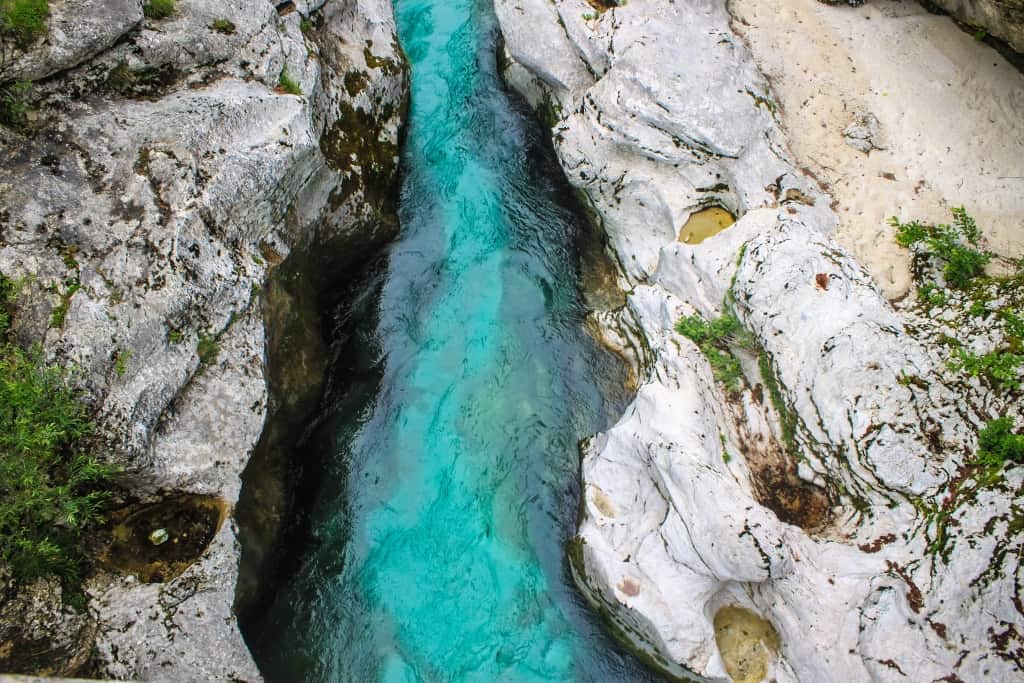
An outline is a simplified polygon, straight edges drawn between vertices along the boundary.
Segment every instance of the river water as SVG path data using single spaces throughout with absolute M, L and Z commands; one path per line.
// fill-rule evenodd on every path
M 612 640 L 572 586 L 564 548 L 577 516 L 578 440 L 604 427 L 615 407 L 606 405 L 598 384 L 614 375 L 613 362 L 585 336 L 574 242 L 580 223 L 564 202 L 565 187 L 532 119 L 503 89 L 495 64 L 497 29 L 490 0 L 396 0 L 400 40 L 413 68 L 411 111 L 402 155 L 401 236 L 369 281 L 355 322 L 342 320 L 347 362 L 336 365 L 333 383 L 346 389 L 331 392 L 314 445 L 328 451 L 326 468 L 310 506 L 315 542 L 262 621 L 246 631 L 255 654 L 268 680 L 377 681 L 643 681 L 656 679 Z

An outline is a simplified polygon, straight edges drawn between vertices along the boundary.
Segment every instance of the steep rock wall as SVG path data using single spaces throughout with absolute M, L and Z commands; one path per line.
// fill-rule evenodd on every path
M 231 613 L 239 551 L 232 511 L 239 494 L 240 476 L 260 435 L 268 407 L 261 291 L 270 274 L 301 251 L 314 277 L 351 258 L 350 251 L 388 236 L 395 228 L 388 201 L 396 174 L 398 136 L 407 90 L 404 60 L 396 43 L 390 4 L 385 1 L 271 3 L 261 0 L 181 0 L 167 19 L 143 19 L 142 1 L 52 0 L 47 36 L 23 51 L 6 44 L 0 79 L 33 79 L 33 111 L 23 129 L 0 128 L 0 272 L 25 282 L 17 302 L 14 333 L 24 343 L 42 339 L 48 357 L 79 369 L 78 380 L 94 401 L 107 457 L 125 468 L 121 482 L 136 506 L 192 494 L 208 495 L 224 508 L 208 530 L 212 538 L 192 564 L 157 581 L 109 565 L 87 583 L 91 605 L 73 651 L 95 649 L 94 668 L 111 678 L 259 679 Z M 60 643 L 40 669 L 67 674 L 81 662 Z M 40 632 L 57 632 L 73 617 L 57 608 Z M 282 73 L 300 86 L 300 96 L 284 91 Z M 41 638 L 32 646 L 45 653 L 52 644 Z M 46 602 L 59 601 L 59 591 L 51 585 Z
M 1021 536 L 1011 525 L 1022 476 L 1014 469 L 999 488 L 975 487 L 976 497 L 950 506 L 957 523 L 939 528 L 934 511 L 972 476 L 963 466 L 973 453 L 979 406 L 948 388 L 936 356 L 910 333 L 860 266 L 828 238 L 837 221 L 826 196 L 794 168 L 779 130 L 770 89 L 731 30 L 724 2 L 637 0 L 605 11 L 581 0 L 499 0 L 496 5 L 506 41 L 507 80 L 551 120 L 553 142 L 567 176 L 594 210 L 622 267 L 627 306 L 598 314 L 611 346 L 638 348 L 639 392 L 619 423 L 584 446 L 584 507 L 573 558 L 578 580 L 590 599 L 604 608 L 618 628 L 665 670 L 680 675 L 692 670 L 713 680 L 945 680 L 1008 679 L 1021 675 L 1017 656 L 1024 616 L 1014 599 Z M 740 319 L 754 337 L 753 351 L 739 354 L 748 383 L 735 391 L 724 391 L 698 347 L 673 329 L 680 317 L 696 312 L 709 317 L 721 312 L 727 292 Z M 677 239 L 689 216 L 714 204 L 740 217 L 734 226 L 696 246 Z M 769 475 L 781 468 L 793 476 L 771 483 Z M 935 552 L 939 535 L 953 553 Z

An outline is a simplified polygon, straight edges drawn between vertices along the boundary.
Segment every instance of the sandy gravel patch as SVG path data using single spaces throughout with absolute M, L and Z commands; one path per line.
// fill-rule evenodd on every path
M 960 30 L 948 17 L 931 15 L 915 2 L 879 0 L 858 8 L 825 5 L 815 0 L 730 0 L 734 28 L 747 41 L 759 66 L 771 81 L 790 146 L 799 164 L 814 174 L 835 200 L 840 222 L 836 238 L 859 258 L 889 298 L 905 295 L 911 283 L 907 255 L 893 243 L 893 230 L 885 222 L 886 217 L 948 222 L 950 206 L 964 205 L 982 227 L 989 248 L 1003 255 L 1024 256 L 1024 76 L 992 49 Z M 856 144 L 871 150 L 866 153 L 848 145 L 844 130 Z

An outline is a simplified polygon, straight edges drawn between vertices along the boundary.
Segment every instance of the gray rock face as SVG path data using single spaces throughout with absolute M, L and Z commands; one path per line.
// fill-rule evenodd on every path
M 607 232 L 628 296 L 625 308 L 596 315 L 611 346 L 640 348 L 638 396 L 617 424 L 586 444 L 582 468 L 585 501 L 573 569 L 588 598 L 604 607 L 620 630 L 664 668 L 680 676 L 688 669 L 714 680 L 838 681 L 1014 679 L 1022 674 L 1012 652 L 1020 646 L 1024 617 L 1013 602 L 1021 535 L 1008 529 L 1021 474 L 1015 469 L 1001 487 L 985 488 L 962 466 L 972 455 L 983 403 L 948 385 L 944 366 L 930 348 L 913 336 L 857 263 L 828 238 L 836 222 L 827 197 L 794 169 L 774 116 L 772 96 L 744 46 L 731 32 L 725 5 L 711 0 L 686 3 L 652 0 L 595 13 L 581 0 L 498 0 L 497 9 L 506 40 L 508 81 L 551 120 L 554 145 L 568 178 L 594 210 Z M 715 381 L 705 353 L 673 328 L 684 315 L 716 316 L 727 296 L 755 343 L 736 351 L 748 387 L 729 392 Z M 677 239 L 689 216 L 709 205 L 721 206 L 740 218 L 734 225 L 696 245 Z M 766 618 L 771 636 L 730 636 L 738 613 Z M 780 466 L 792 467 L 792 479 L 771 478 Z M 961 483 L 978 496 L 957 497 Z M 940 521 L 947 507 L 958 523 Z
M 143 19 L 142 0 L 54 0 L 49 3 L 48 34 L 24 50 L 13 44 L 4 43 L 0 52 L 0 82 L 11 80 L 37 80 L 78 65 L 104 51 Z
M 49 357 L 80 368 L 79 381 L 94 399 L 109 458 L 125 467 L 124 485 L 143 502 L 186 493 L 216 495 L 230 510 L 239 496 L 240 475 L 261 432 L 268 407 L 260 291 L 269 274 L 295 250 L 331 250 L 378 239 L 397 162 L 397 142 L 407 86 L 390 6 L 385 0 L 305 4 L 279 15 L 272 3 L 240 0 L 178 2 L 172 17 L 141 21 L 141 3 L 53 2 L 48 37 L 4 66 L 0 79 L 57 76 L 35 86 L 40 108 L 30 136 L 0 126 L 0 271 L 11 278 L 28 278 L 19 300 L 14 332 L 23 342 L 42 338 Z M 109 573 L 96 578 L 88 585 L 100 668 L 112 677 L 193 680 L 259 678 L 231 613 L 239 550 L 230 517 L 198 560 L 174 581 L 148 584 Z M 287 94 L 276 86 L 283 71 L 301 87 L 302 96 Z M 235 26 L 228 34 L 212 29 L 214 19 L 226 19 Z M 304 15 L 312 21 L 308 36 L 299 29 Z

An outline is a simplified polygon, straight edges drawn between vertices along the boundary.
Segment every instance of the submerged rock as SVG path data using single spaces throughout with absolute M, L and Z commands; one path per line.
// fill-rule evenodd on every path
M 382 0 L 337 4 L 301 3 L 300 11 L 280 12 L 270 3 L 177 2 L 170 17 L 142 20 L 141 3 L 82 2 L 52 3 L 48 34 L 4 64 L 0 80 L 49 77 L 30 91 L 35 113 L 25 129 L 0 128 L 0 273 L 25 282 L 11 332 L 22 342 L 42 339 L 49 359 L 80 368 L 79 381 L 95 403 L 106 456 L 126 470 L 120 481 L 131 497 L 146 504 L 188 494 L 216 497 L 228 514 L 192 558 L 165 578 L 112 566 L 86 582 L 97 627 L 95 667 L 100 674 L 121 678 L 257 680 L 258 673 L 239 633 L 232 610 L 239 551 L 232 515 L 241 477 L 269 411 L 260 292 L 269 275 L 295 252 L 318 252 L 317 273 L 345 260 L 345 249 L 378 240 L 394 229 L 387 204 L 397 166 L 397 139 L 407 91 L 403 60 L 396 42 L 390 4 Z M 353 152 L 340 160 L 323 141 L 341 136 Z M 279 85 L 286 75 L 302 93 L 294 96 Z M 165 551 L 181 541 L 172 535 L 156 547 Z M 88 655 L 94 640 L 80 640 Z
M 690 670 L 713 679 L 805 681 L 1014 678 L 1024 616 L 1012 599 L 1022 534 L 1008 526 L 1022 475 L 1013 469 L 1002 484 L 966 500 L 951 493 L 951 482 L 966 478 L 980 416 L 945 382 L 939 361 L 907 329 L 862 268 L 828 237 L 837 223 L 828 198 L 793 166 L 780 132 L 770 91 L 742 42 L 731 31 L 725 5 L 709 0 L 683 4 L 659 0 L 613 8 L 593 18 L 572 0 L 499 0 L 496 7 L 506 37 L 507 80 L 551 121 L 552 139 L 567 176 L 601 218 L 630 295 L 624 308 L 596 319 L 617 324 L 605 336 L 624 349 L 623 320 L 642 338 L 637 397 L 614 427 L 588 441 L 583 460 L 584 505 L 573 569 L 588 598 L 604 607 L 617 628 L 663 668 L 679 676 Z M 683 315 L 716 316 L 728 306 L 753 338 L 735 353 L 746 381 L 733 390 L 716 381 L 705 353 L 673 328 Z M 680 228 L 695 209 L 712 202 L 739 217 L 734 225 L 698 244 L 679 243 Z M 724 639 L 721 615 L 740 610 L 761 627 Z M 765 478 L 782 453 L 782 465 L 808 489 L 787 499 L 785 477 Z M 958 526 L 941 523 L 940 499 L 956 510 Z M 938 538 L 957 547 L 955 553 L 937 551 Z

